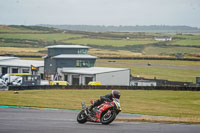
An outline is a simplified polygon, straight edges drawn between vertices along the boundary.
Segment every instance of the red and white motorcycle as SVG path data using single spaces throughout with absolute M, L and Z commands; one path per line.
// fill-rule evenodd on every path
M 104 101 L 104 103 L 103 103 L 97 107 L 94 107 L 92 111 L 90 112 L 87 111 L 87 108 L 84 102 L 82 102 L 82 109 L 80 113 L 79 113 L 77 117 L 77 121 L 80 123 L 84 123 L 88 121 L 93 122 L 98 122 L 104 124 L 109 124 L 114 120 L 115 120 L 116 117 L 121 110 L 120 103 L 119 99 L 113 98 L 113 100 L 112 102 Z M 93 101 L 91 101 L 91 104 L 93 104 Z

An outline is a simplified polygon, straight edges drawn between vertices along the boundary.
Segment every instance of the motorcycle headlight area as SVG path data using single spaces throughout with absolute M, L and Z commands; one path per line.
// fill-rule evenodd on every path
M 114 101 L 115 104 L 118 110 L 121 110 L 121 107 L 119 102 Z

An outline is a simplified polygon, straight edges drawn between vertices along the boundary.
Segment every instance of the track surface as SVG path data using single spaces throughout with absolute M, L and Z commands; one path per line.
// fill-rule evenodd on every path
M 200 133 L 200 125 L 180 124 L 166 124 L 154 123 L 132 122 L 119 122 L 115 121 L 109 125 L 102 125 L 98 123 L 94 123 L 88 122 L 85 124 L 78 124 L 76 121 L 76 116 L 79 111 L 63 110 L 53 110 L 29 109 L 9 108 L 0 108 L 0 133 Z M 125 115 L 127 114 L 123 114 L 118 117 Z

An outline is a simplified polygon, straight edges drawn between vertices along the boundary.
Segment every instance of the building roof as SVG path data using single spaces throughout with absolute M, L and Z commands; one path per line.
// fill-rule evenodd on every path
M 63 67 L 62 72 L 67 73 L 82 74 L 95 74 L 106 73 L 119 71 L 130 70 L 127 68 L 115 68 L 101 67 L 90 67 L 88 68 L 64 68 Z
M 49 46 L 45 48 L 85 48 L 89 49 L 90 47 L 89 46 L 75 45 L 52 45 L 54 46 Z
M 18 59 L 20 59 L 18 57 L 14 57 L 4 56 L 0 56 L 0 61 L 5 60 Z
M 60 54 L 62 55 L 58 55 L 51 58 L 62 58 L 75 59 L 97 59 L 97 57 L 96 56 L 92 56 L 87 54 Z
M 17 59 L 12 61 L 8 60 L 4 60 L 0 61 L 0 66 L 16 66 L 27 67 L 31 67 L 31 65 L 36 66 L 34 67 L 39 67 L 44 66 L 44 61 L 29 60 L 25 60 Z

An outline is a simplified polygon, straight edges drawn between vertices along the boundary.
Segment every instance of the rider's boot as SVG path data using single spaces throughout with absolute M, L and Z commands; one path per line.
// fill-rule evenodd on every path
M 88 115 L 90 113 L 91 113 L 94 107 L 94 104 L 93 104 L 87 108 Z
M 92 121 L 96 121 L 96 119 L 92 114 L 88 114 L 88 118 L 92 120 Z
M 95 119 L 93 112 L 94 104 L 93 104 L 87 108 L 87 114 L 88 118 L 94 121 L 96 121 L 96 117 Z

